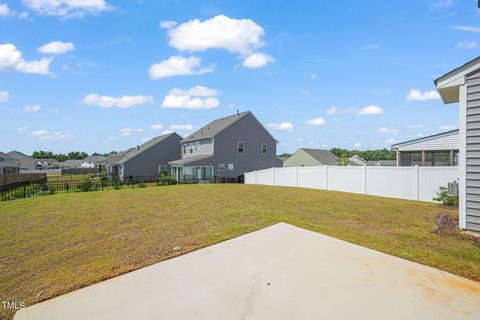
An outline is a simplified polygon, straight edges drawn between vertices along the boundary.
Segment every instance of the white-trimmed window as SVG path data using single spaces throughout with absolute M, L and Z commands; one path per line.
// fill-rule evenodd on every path
M 225 171 L 225 164 L 219 164 L 218 166 L 218 170 L 221 171 Z
M 266 155 L 267 153 L 267 143 L 262 143 L 262 147 L 261 152 L 262 155 Z
M 228 164 L 228 169 L 229 171 L 233 171 L 234 169 L 234 165 L 235 164 L 232 163 Z
M 240 154 L 244 154 L 245 148 L 245 143 L 242 141 L 238 141 L 237 144 L 237 153 Z
M 198 141 L 196 142 L 195 143 L 195 151 L 198 151 L 200 148 L 200 142 Z

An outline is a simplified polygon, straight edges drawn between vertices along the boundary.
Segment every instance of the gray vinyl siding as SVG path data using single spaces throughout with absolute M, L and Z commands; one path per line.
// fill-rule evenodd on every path
M 205 154 L 213 154 L 213 144 L 212 139 L 202 139 L 204 140 L 200 140 L 187 142 L 181 144 L 182 152 L 182 158 L 186 158 Z M 195 149 L 195 143 L 199 142 L 198 150 Z M 185 151 L 186 149 L 186 153 L 183 153 L 184 144 L 186 146 Z M 192 153 L 190 153 L 190 145 L 192 145 Z
M 467 76 L 467 83 L 466 138 L 466 224 L 466 228 L 470 230 L 480 231 L 480 72 L 475 73 Z
M 123 179 L 127 179 L 131 176 L 155 176 L 159 174 L 159 165 L 168 165 L 168 162 L 181 158 L 180 144 L 181 138 L 179 135 L 175 134 L 169 137 L 137 155 L 123 164 Z
M 275 167 L 282 167 L 282 161 L 276 157 L 276 141 L 256 118 L 250 112 L 214 137 L 214 148 L 215 153 L 213 159 L 208 161 L 214 165 L 214 175 L 219 178 L 224 177 L 238 177 L 249 171 L 260 170 Z M 244 142 L 245 149 L 243 154 L 238 154 L 237 145 L 238 140 Z M 267 143 L 267 155 L 262 155 L 262 143 Z M 218 171 L 219 164 L 225 164 L 225 171 Z M 228 170 L 228 164 L 234 164 L 234 170 Z

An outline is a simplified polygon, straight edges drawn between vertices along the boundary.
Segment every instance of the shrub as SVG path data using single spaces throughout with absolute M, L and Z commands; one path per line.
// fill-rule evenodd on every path
M 455 195 L 450 195 L 448 192 L 448 188 L 446 187 L 440 187 L 438 191 L 436 192 L 437 196 L 433 198 L 433 200 L 441 203 L 444 205 L 449 206 L 453 206 L 458 207 L 459 201 L 459 197 Z
M 139 188 L 145 188 L 148 186 L 144 183 L 140 183 L 136 185 L 138 189 Z
M 158 182 L 157 181 L 157 185 L 171 185 L 175 184 L 175 180 L 172 177 L 168 176 L 162 176 Z
M 93 191 L 95 188 L 94 184 L 92 180 L 88 178 L 85 178 L 84 181 L 78 184 L 77 189 L 82 192 L 86 192 Z

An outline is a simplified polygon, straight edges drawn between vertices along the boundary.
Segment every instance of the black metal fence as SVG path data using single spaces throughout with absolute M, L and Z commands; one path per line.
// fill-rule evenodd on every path
M 123 181 L 119 181 L 114 178 L 103 180 L 98 177 L 87 176 L 80 180 L 75 180 L 69 179 L 62 181 L 58 180 L 26 183 L 16 185 L 0 186 L 0 201 L 7 201 L 11 200 L 44 196 L 58 194 L 66 194 L 80 192 L 88 192 L 110 190 L 142 188 L 153 186 L 162 186 L 180 184 L 217 183 L 235 183 L 240 181 L 236 178 L 213 179 L 208 181 L 190 180 L 175 181 L 169 177 L 151 176 L 143 176 L 129 177 Z

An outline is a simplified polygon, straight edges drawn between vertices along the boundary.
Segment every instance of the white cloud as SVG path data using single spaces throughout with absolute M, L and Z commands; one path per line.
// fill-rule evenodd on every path
M 215 98 L 218 94 L 217 90 L 202 86 L 196 86 L 185 91 L 177 88 L 171 90 L 167 96 L 163 99 L 162 107 L 167 108 L 197 109 L 210 109 L 215 108 L 219 106 L 219 100 Z
M 264 66 L 269 62 L 275 61 L 272 57 L 263 53 L 255 53 L 260 48 L 264 46 L 264 42 L 262 39 L 264 32 L 263 28 L 250 19 L 236 19 L 230 18 L 224 15 L 219 15 L 209 19 L 202 21 L 195 19 L 181 24 L 171 29 L 167 32 L 169 39 L 169 45 L 181 51 L 198 52 L 202 52 L 211 49 L 224 49 L 230 52 L 239 54 L 243 60 L 243 65 L 249 68 L 256 68 Z
M 42 53 L 45 54 L 61 54 L 69 52 L 75 50 L 75 45 L 71 42 L 52 41 L 44 45 L 39 47 L 37 50 Z
M 445 130 L 445 131 L 457 129 L 458 126 L 456 125 L 443 125 L 439 126 L 440 131 L 441 130 Z
M 136 131 L 138 130 L 131 128 L 123 128 L 121 129 L 120 130 L 120 134 L 123 136 L 129 136 Z
M 468 26 L 456 25 L 458 26 L 454 26 L 450 27 L 450 29 L 455 30 L 464 31 L 474 33 L 480 33 L 480 27 L 476 27 Z
M 244 67 L 251 68 L 260 68 L 266 66 L 268 63 L 276 61 L 271 56 L 263 53 L 254 53 L 245 58 L 242 64 Z
M 0 17 L 14 17 L 16 16 L 20 18 L 24 18 L 28 17 L 28 13 L 26 12 L 17 13 L 16 11 L 10 9 L 7 3 L 0 3 Z
M 5 3 L 1 3 L 3 4 L 0 4 L 0 17 L 6 17 L 10 15 L 11 13 L 9 6 Z
M 195 56 L 191 56 L 187 58 L 180 56 L 173 56 L 168 59 L 154 64 L 150 66 L 149 70 L 149 74 L 151 79 L 156 80 L 168 77 L 184 75 L 199 75 L 211 72 L 213 71 L 213 68 L 202 68 L 201 63 L 201 59 Z
M 93 14 L 112 9 L 105 0 L 21 0 L 25 6 L 38 14 L 45 15 L 49 15 L 67 17 L 81 17 L 87 14 Z
M 375 115 L 382 114 L 384 113 L 383 109 L 377 106 L 373 105 L 362 108 L 358 113 L 360 115 Z
M 33 105 L 31 106 L 26 106 L 24 109 L 25 112 L 29 112 L 34 113 L 41 111 L 41 106 L 39 105 Z
M 8 91 L 0 91 L 0 103 L 7 102 L 11 97 L 11 96 Z
M 175 21 L 161 21 L 160 23 L 160 27 L 165 29 L 169 29 L 177 25 L 178 23 Z
M 20 127 L 16 129 L 16 131 L 21 132 L 27 131 L 29 128 L 28 126 L 23 126 L 25 127 Z
M 102 96 L 95 93 L 87 95 L 83 98 L 82 102 L 86 105 L 97 106 L 103 108 L 109 108 L 114 107 L 123 108 L 127 108 L 148 103 L 153 103 L 153 97 L 149 96 L 138 95 L 134 96 L 125 95 L 120 97 Z
M 362 146 L 363 145 L 359 142 L 356 143 L 352 146 L 355 148 L 361 148 Z
M 389 139 L 384 141 L 385 144 L 393 144 L 397 141 L 393 138 L 391 138 Z
M 317 74 L 314 73 L 310 75 L 310 80 L 316 80 L 317 78 Z
M 52 58 L 43 58 L 39 60 L 26 61 L 22 57 L 22 53 L 16 49 L 15 45 L 11 44 L 2 44 L 0 47 L 0 71 L 7 70 L 13 70 L 24 73 L 39 74 L 49 74 L 49 66 Z
M 156 125 L 151 125 L 149 128 L 152 130 L 159 130 L 163 128 L 163 125 L 159 124 L 154 124 Z
M 459 42 L 456 46 L 456 48 L 466 49 L 470 49 L 478 47 L 478 43 L 476 41 L 472 41 L 466 40 Z
M 424 127 L 424 125 L 422 124 L 411 124 L 407 125 L 407 128 L 412 129 L 420 129 Z
M 423 93 L 419 90 L 415 89 L 411 89 L 406 98 L 407 101 L 422 101 L 435 100 L 440 99 L 440 96 L 437 91 L 433 90 L 429 91 L 424 91 Z
M 292 131 L 293 129 L 293 125 L 289 122 L 284 122 L 280 123 L 268 123 L 268 128 L 273 129 L 271 130 L 288 131 Z
M 447 8 L 451 6 L 453 4 L 454 0 L 436 0 L 431 3 L 431 7 L 435 9 Z
M 169 130 L 164 130 L 162 133 L 162 135 L 173 133 L 175 131 Z
M 325 124 L 326 122 L 322 117 L 318 117 L 309 120 L 305 122 L 306 125 L 313 126 L 320 126 Z
M 399 130 L 397 128 L 389 127 L 384 127 L 377 129 L 377 132 L 380 133 L 392 134 L 396 136 L 399 134 Z
M 41 140 L 47 140 L 64 141 L 70 138 L 71 136 L 61 131 L 58 131 L 50 132 L 46 130 L 42 129 L 43 130 L 38 130 L 30 132 L 34 135 L 34 136 Z
M 371 43 L 373 44 L 368 44 L 362 47 L 362 50 L 374 50 L 379 49 L 382 45 L 379 43 Z
M 337 109 L 336 107 L 332 107 L 330 108 L 326 111 L 327 115 L 335 115 L 337 113 Z
M 192 130 L 196 127 L 194 125 L 188 124 L 172 124 L 169 128 L 169 130 L 174 131 L 187 131 Z
M 354 108 L 341 109 L 334 107 L 330 107 L 332 108 L 327 109 L 326 113 L 328 114 L 326 115 L 346 114 L 347 114 L 355 112 L 356 109 Z

